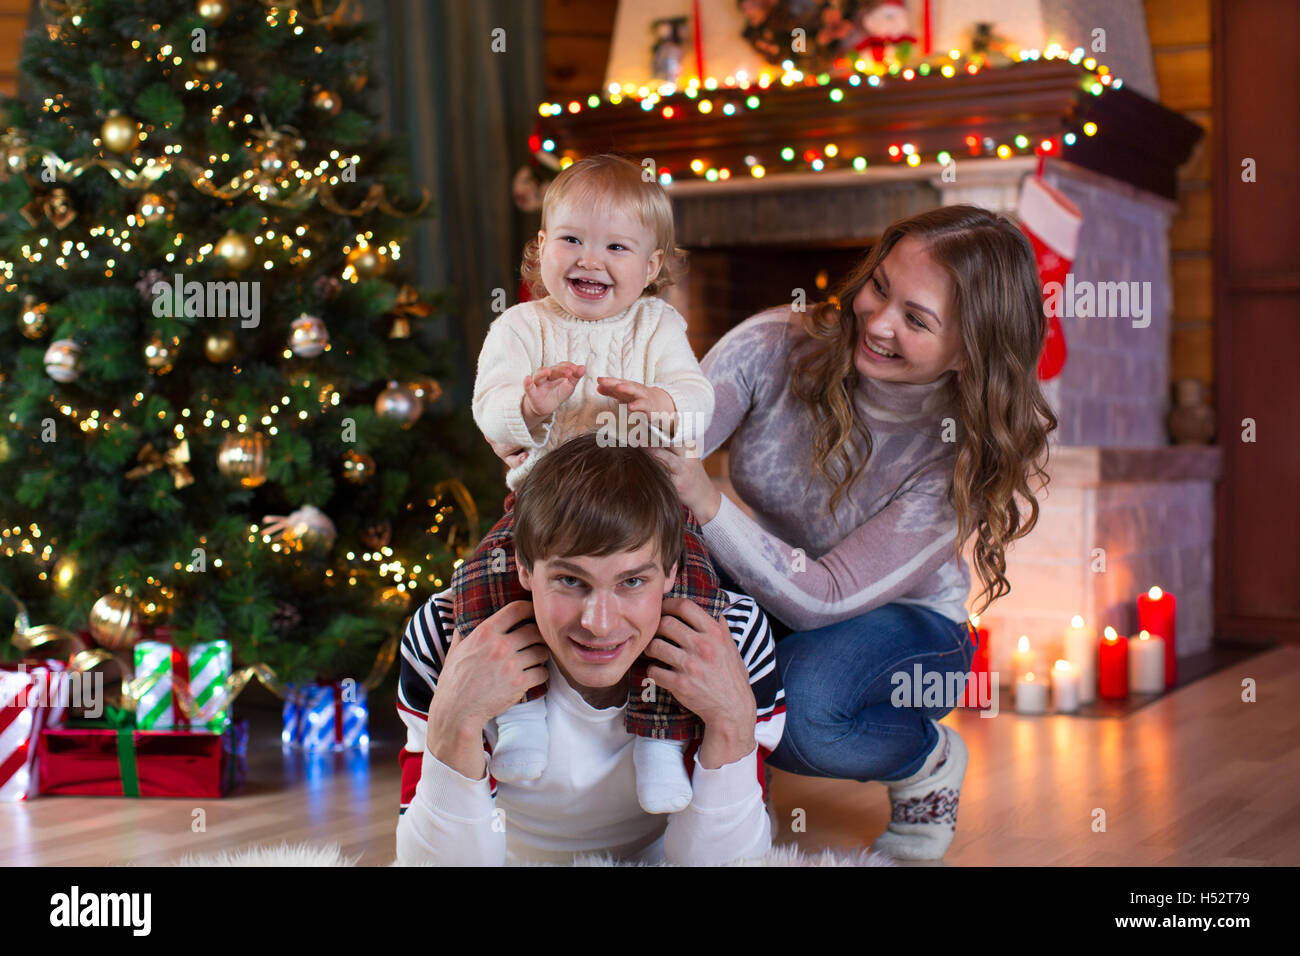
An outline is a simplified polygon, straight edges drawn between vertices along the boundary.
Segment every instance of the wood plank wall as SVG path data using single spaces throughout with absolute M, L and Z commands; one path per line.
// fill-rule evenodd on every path
M 1211 159 L 1211 110 L 1212 106 L 1210 0 L 1145 0 L 1146 16 L 1161 102 L 1202 126 L 1207 131 L 1189 161 L 1180 169 L 1178 209 L 1170 230 L 1173 294 L 1173 326 L 1170 368 L 1171 380 L 1196 377 L 1207 385 L 1209 404 L 1214 405 L 1213 325 Z
M 31 0 L 0 0 L 0 93 L 12 96 L 16 93 L 18 70 L 18 62 L 31 5 Z
M 1213 390 L 1210 158 L 1208 134 L 1180 174 L 1179 209 L 1171 231 L 1174 296 L 1174 325 L 1171 352 L 1171 379 L 1190 377 L 1201 379 Z M 1182 112 L 1209 130 L 1211 118 L 1210 0 L 1145 0 L 1148 27 L 1162 103 Z M 558 100 L 588 95 L 601 89 L 618 0 L 544 0 L 544 60 L 546 96 Z M 18 58 L 31 0 L 0 0 L 0 92 L 15 93 Z

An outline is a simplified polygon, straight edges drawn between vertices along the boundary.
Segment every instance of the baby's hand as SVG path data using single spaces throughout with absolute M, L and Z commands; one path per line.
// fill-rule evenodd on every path
M 521 411 L 527 425 L 531 429 L 548 417 L 573 394 L 578 381 L 585 373 L 585 366 L 563 361 L 553 366 L 543 367 L 524 379 L 524 396 L 521 403 Z
M 597 391 L 627 406 L 629 412 L 658 413 L 662 415 L 671 415 L 676 412 L 676 406 L 670 394 L 663 389 L 627 380 L 611 377 L 598 377 L 597 382 Z

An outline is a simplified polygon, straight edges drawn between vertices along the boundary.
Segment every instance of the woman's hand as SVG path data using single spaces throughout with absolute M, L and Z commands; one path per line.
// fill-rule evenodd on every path
M 682 705 L 697 714 L 706 726 L 699 753 L 701 765 L 711 770 L 735 762 L 751 752 L 755 745 L 756 705 L 747 670 L 728 628 L 688 598 L 664 599 L 658 634 L 647 647 L 645 653 L 664 664 L 648 666 L 646 674 L 657 685 L 672 693 Z
M 694 441 L 688 441 L 684 444 L 667 447 L 653 447 L 649 449 L 652 454 L 668 467 L 672 480 L 681 500 L 694 514 L 701 525 L 708 523 L 716 515 L 721 503 L 721 494 L 706 472 Z
M 514 469 L 523 463 L 529 455 L 529 450 L 522 446 L 498 443 L 489 438 L 488 442 L 497 456 L 502 459 L 509 469 Z

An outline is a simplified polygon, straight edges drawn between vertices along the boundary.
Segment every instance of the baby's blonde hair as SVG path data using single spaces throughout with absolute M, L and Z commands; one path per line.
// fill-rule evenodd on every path
M 669 197 L 654 177 L 644 178 L 642 167 L 624 156 L 603 154 L 582 159 L 565 168 L 548 187 L 543 198 L 541 229 L 548 231 L 553 211 L 571 203 L 577 207 L 622 208 L 631 213 L 654 236 L 654 248 L 663 251 L 663 262 L 657 277 L 644 288 L 642 295 L 657 295 L 679 279 L 685 265 L 685 254 L 675 246 L 673 213 Z M 540 261 L 540 243 L 535 235 L 525 246 L 520 269 L 522 277 L 533 297 L 539 299 L 549 294 L 542 280 Z

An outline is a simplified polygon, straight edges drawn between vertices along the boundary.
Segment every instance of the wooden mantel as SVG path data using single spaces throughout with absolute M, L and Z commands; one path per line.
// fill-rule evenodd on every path
M 1130 90 L 1107 88 L 1097 96 L 1084 88 L 1095 75 L 1082 66 L 1053 60 L 1032 61 L 945 78 L 936 72 L 907 81 L 897 77 L 884 77 L 880 86 L 836 84 L 821 86 L 726 88 L 701 92 L 694 101 L 681 93 L 664 99 L 649 112 L 632 98 L 541 119 L 541 136 L 554 140 L 557 154 L 577 157 L 609 151 L 654 160 L 658 169 L 669 168 L 678 184 L 692 180 L 690 161 L 699 158 L 736 176 L 748 176 L 747 156 L 752 157 L 774 178 L 791 165 L 779 156 L 783 147 L 793 147 L 797 158 L 809 149 L 822 153 L 831 142 L 838 147 L 837 156 L 826 160 L 827 171 L 849 169 L 853 156 L 866 156 L 871 167 L 905 165 L 887 158 L 890 144 L 912 143 L 923 159 L 932 161 L 937 151 L 948 150 L 960 166 L 962 158 L 989 157 L 983 142 L 1011 144 L 1019 134 L 1030 138 L 1031 150 L 1016 150 L 1013 155 L 1032 155 L 1032 144 L 1096 122 L 1096 136 L 1078 135 L 1074 144 L 1063 146 L 1062 159 L 1169 199 L 1176 197 L 1176 173 L 1203 132 L 1196 123 Z M 828 92 L 833 86 L 843 90 L 843 100 L 833 103 Z M 714 104 L 711 113 L 699 112 L 698 102 L 707 98 Z M 660 110 L 671 104 L 678 115 L 666 120 Z M 745 102 L 750 95 L 759 96 L 760 106 L 751 110 Z M 963 147 L 967 136 L 975 136 L 980 146 Z M 734 115 L 723 114 L 725 103 L 736 104 Z

